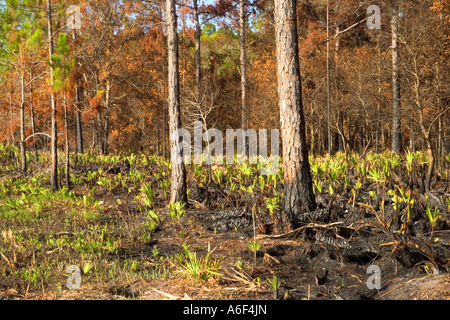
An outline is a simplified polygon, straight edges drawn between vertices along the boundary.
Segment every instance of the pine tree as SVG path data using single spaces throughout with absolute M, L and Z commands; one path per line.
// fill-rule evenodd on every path
M 52 15 L 52 9 L 51 0 L 47 0 L 47 19 L 48 27 L 47 31 L 48 35 L 49 59 L 50 63 L 50 83 L 51 87 L 50 91 L 51 113 L 51 135 L 52 139 L 51 144 L 51 153 L 52 163 L 50 177 L 50 186 L 52 190 L 56 190 L 59 186 L 58 181 L 58 161 L 57 138 L 56 100 L 55 93 L 53 88 L 54 84 L 53 64 L 54 50 L 53 32 Z
M 170 202 L 182 202 L 187 203 L 186 174 L 185 163 L 179 159 L 184 159 L 183 149 L 179 147 L 179 141 L 176 140 L 177 136 L 177 131 L 181 126 L 179 91 L 179 74 L 178 45 L 177 22 L 176 9 L 175 0 L 166 0 L 166 15 L 168 50 L 168 69 L 169 95 L 168 99 L 169 117 L 169 127 L 171 139 L 171 157 L 172 169 Z
M 275 0 L 275 29 L 277 61 L 278 89 L 281 125 L 282 153 L 284 172 L 284 206 L 291 228 L 295 225 L 298 215 L 307 210 L 314 211 L 316 206 L 312 185 L 312 180 L 309 163 L 305 129 L 306 124 L 303 112 L 302 93 L 299 61 L 296 6 L 297 0 Z

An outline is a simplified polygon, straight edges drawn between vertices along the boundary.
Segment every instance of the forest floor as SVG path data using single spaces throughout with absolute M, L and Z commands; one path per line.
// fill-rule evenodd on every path
M 245 165 L 212 167 L 212 180 L 209 184 L 207 166 L 188 166 L 189 205 L 167 204 L 169 165 L 166 160 L 148 156 L 81 156 L 71 174 L 72 190 L 62 189 L 53 193 L 48 191 L 48 168 L 44 157 L 25 175 L 13 170 L 17 162 L 10 151 L 4 150 L 0 157 L 5 169 L 0 175 L 0 299 L 290 299 L 294 300 L 425 299 L 450 299 L 450 203 L 448 171 L 441 170 L 433 179 L 433 192 L 424 194 L 422 173 L 427 163 L 420 153 L 410 160 L 388 154 L 370 155 L 363 160 L 353 155 L 311 159 L 318 209 L 313 212 L 305 212 L 290 232 L 280 232 L 282 176 L 266 177 L 258 175 L 257 166 Z M 68 266 L 80 267 L 81 287 L 75 291 L 68 288 L 74 275 L 69 275 Z M 131 163 L 130 171 L 123 164 L 125 159 Z

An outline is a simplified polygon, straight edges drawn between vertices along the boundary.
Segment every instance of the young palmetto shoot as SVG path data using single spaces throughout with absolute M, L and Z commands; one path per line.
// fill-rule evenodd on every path
M 357 182 L 352 190 L 353 198 L 353 208 L 354 208 L 357 195 L 358 195 L 359 191 L 362 186 L 361 182 L 358 179 L 358 182 Z
M 434 211 L 432 211 L 431 207 L 427 202 L 426 211 L 426 216 L 428 219 L 433 233 L 438 221 L 441 217 L 439 213 L 439 209 L 436 207 L 435 206 Z M 427 200 L 428 202 L 428 198 L 427 196 Z
M 266 206 L 269 211 L 270 215 L 273 215 L 274 211 L 278 209 L 279 207 L 279 199 L 276 197 L 272 198 L 270 198 L 266 199 Z
M 401 201 L 405 203 L 407 207 L 407 222 L 409 223 L 411 219 L 411 210 L 415 203 L 415 199 L 411 199 L 411 192 L 410 190 L 404 191 L 403 188 L 399 187 L 400 197 L 401 195 Z
M 374 181 L 375 181 L 377 188 L 377 194 L 379 190 L 379 184 L 382 183 L 383 189 L 382 187 L 382 192 L 381 213 L 381 217 L 375 212 L 377 219 L 382 225 L 386 227 L 388 225 L 387 224 L 385 220 L 385 195 L 386 197 L 385 190 L 386 180 L 384 174 L 377 169 L 375 167 L 374 169 L 368 171 L 368 178 Z
M 274 275 L 271 281 L 270 277 L 269 279 L 268 277 L 267 280 L 269 284 L 272 288 L 274 293 L 274 299 L 278 299 L 278 292 L 279 284 L 278 277 Z
M 406 155 L 406 165 L 408 173 L 411 173 L 412 169 L 412 165 L 414 160 L 416 157 L 417 156 L 409 151 L 408 151 Z

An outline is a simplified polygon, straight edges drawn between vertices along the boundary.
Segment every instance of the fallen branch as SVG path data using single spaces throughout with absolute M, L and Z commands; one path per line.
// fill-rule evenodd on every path
M 180 300 L 183 298 L 164 292 L 159 290 L 155 288 L 150 289 L 160 294 L 161 295 L 166 297 L 170 299 L 176 300 Z M 148 291 L 143 294 L 145 295 L 150 293 L 153 291 Z
M 255 238 L 258 239 L 277 239 L 292 235 L 293 235 L 304 229 L 309 228 L 327 228 L 332 227 L 336 225 L 340 225 L 344 223 L 342 222 L 332 222 L 334 223 L 326 224 L 310 223 L 301 227 L 295 229 L 289 232 L 281 234 L 273 235 L 259 235 Z
M 403 283 L 387 292 L 386 292 L 380 296 L 375 299 L 376 300 L 378 300 L 387 295 L 411 282 L 418 280 L 420 280 L 425 278 L 427 277 L 424 277 L 420 278 L 412 279 L 404 283 Z

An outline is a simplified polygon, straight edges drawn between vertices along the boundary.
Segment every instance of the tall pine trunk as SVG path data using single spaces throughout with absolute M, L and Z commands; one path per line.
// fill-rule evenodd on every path
M 166 113 L 166 104 L 165 106 L 166 98 L 166 87 L 163 83 L 163 89 L 162 114 L 163 112 L 162 119 L 162 152 L 163 158 L 167 159 L 166 158 L 167 154 L 166 153 L 166 144 L 167 146 L 166 139 L 166 124 L 167 120 Z M 165 74 L 165 63 L 163 66 L 163 74 Z
M 195 36 L 196 46 L 196 62 L 195 60 L 196 66 L 196 105 L 197 103 L 196 118 L 197 122 L 195 122 L 194 126 L 194 130 L 201 132 L 202 128 L 201 124 L 202 120 L 201 99 L 202 99 L 201 82 L 202 73 L 201 72 L 201 28 L 199 18 L 198 4 L 198 0 L 193 0 L 194 14 L 194 19 L 196 32 Z M 195 154 L 201 154 L 202 150 L 201 145 L 202 147 L 201 140 L 200 143 L 194 144 L 194 148 L 196 148 L 199 150 L 195 150 Z M 196 137 L 193 139 L 201 139 L 201 137 Z
M 110 121 L 110 117 L 112 105 L 111 102 L 111 85 L 110 80 L 107 80 L 106 83 L 105 99 L 105 103 L 106 109 L 104 119 L 103 135 L 102 148 L 102 154 L 107 155 L 109 152 L 109 141 Z
M 81 101 L 81 88 L 79 79 L 77 76 L 75 87 L 75 126 L 76 130 L 75 149 L 75 161 L 78 162 L 78 154 L 83 154 L 84 152 L 83 143 L 82 124 L 80 107 L 79 105 Z M 77 42 L 76 32 L 74 28 L 72 36 L 74 43 L 74 47 L 76 48 L 78 43 Z M 77 58 L 75 56 L 74 68 L 78 68 Z
M 25 78 L 23 73 L 22 72 L 21 79 L 21 95 L 20 116 L 20 141 L 21 163 L 21 171 L 25 173 L 27 169 L 26 155 L 25 136 L 25 82 Z
M 79 154 L 83 154 L 84 152 L 83 140 L 82 125 L 81 116 L 81 112 L 79 109 L 79 104 L 81 100 L 80 95 L 80 89 L 77 85 L 76 90 L 76 104 L 77 108 L 75 116 L 76 116 L 76 121 L 77 141 L 77 153 Z
M 437 168 L 440 172 L 441 168 L 441 163 L 442 157 L 444 153 L 444 141 L 442 133 L 443 129 L 442 121 L 442 117 L 439 117 L 438 122 L 438 133 L 437 154 Z M 436 87 L 435 85 L 436 91 L 437 103 L 440 107 L 442 105 L 441 101 L 440 92 L 440 71 L 438 63 L 437 62 L 435 66 L 436 72 Z
M 38 157 L 37 144 L 35 136 L 36 132 L 36 125 L 34 109 L 33 98 L 33 86 L 32 82 L 33 76 L 32 71 L 30 71 L 30 92 L 29 90 L 30 98 L 30 108 L 31 122 L 31 126 L 32 130 L 33 140 L 35 140 L 33 148 L 34 148 L 34 156 L 36 164 L 38 163 Z
M 308 150 L 306 142 L 305 121 L 303 110 L 301 81 L 298 48 L 298 41 L 296 8 L 297 0 L 275 0 L 275 28 L 277 59 L 278 90 L 280 111 L 283 162 L 284 172 L 284 207 L 290 226 L 294 227 L 298 216 L 303 212 L 315 210 L 316 204 L 312 186 L 312 180 L 308 158 Z
M 57 147 L 57 134 L 56 111 L 56 105 L 55 94 L 53 90 L 53 85 L 54 79 L 53 79 L 52 56 L 54 53 L 53 33 L 52 26 L 52 13 L 51 0 L 47 0 L 47 6 L 48 32 L 49 54 L 50 68 L 51 86 L 50 90 L 51 100 L 51 126 L 52 130 L 51 134 L 52 138 L 51 145 L 51 153 L 52 163 L 50 177 L 50 185 L 52 190 L 58 189 L 58 170 Z
M 377 117 L 375 121 L 376 121 L 376 132 L 375 153 L 379 153 L 379 142 L 380 128 L 382 124 L 380 120 L 381 112 L 381 105 L 380 101 L 382 94 L 382 84 L 381 77 L 382 57 L 381 53 L 380 40 L 381 36 L 377 38 L 378 56 L 378 63 L 377 68 L 378 66 L 377 81 L 378 90 L 377 107 Z
M 337 25 L 335 34 L 336 38 L 334 57 L 335 71 L 334 81 L 335 85 L 335 97 L 337 113 L 337 125 L 338 129 L 336 133 L 335 143 L 337 151 L 344 152 L 344 130 L 342 110 L 340 110 L 339 99 L 340 94 L 341 96 L 341 90 L 338 76 L 339 74 L 339 59 L 340 43 L 340 39 L 338 36 L 341 29 Z
M 70 176 L 69 155 L 69 142 L 68 113 L 67 98 L 65 92 L 64 94 L 64 116 L 65 136 L 65 183 L 68 190 L 72 189 L 71 188 L 70 181 Z
M 331 121 L 330 98 L 330 66 L 329 59 L 330 61 L 329 54 L 330 50 L 329 48 L 330 44 L 329 37 L 329 3 L 327 0 L 326 22 L 326 29 L 327 43 L 326 56 L 327 88 L 327 144 L 328 154 L 331 155 L 332 153 L 332 147 L 331 126 Z
M 402 153 L 402 135 L 401 130 L 400 111 L 401 87 L 400 83 L 399 66 L 398 41 L 398 30 L 399 12 L 396 4 L 394 1 L 392 8 L 391 26 L 392 46 L 392 68 L 393 90 L 393 99 L 392 138 L 392 151 L 396 153 Z
M 240 0 L 240 10 L 239 14 L 240 24 L 240 62 L 241 84 L 241 104 L 242 108 L 241 121 L 241 125 L 243 130 L 247 130 L 248 118 L 247 104 L 246 93 L 247 82 L 246 73 L 246 38 L 245 33 L 246 27 L 245 29 L 246 18 L 245 16 L 246 12 L 245 8 L 246 0 Z
M 179 143 L 178 138 L 177 131 L 181 126 L 180 106 L 179 95 L 179 69 L 178 46 L 177 24 L 176 7 L 175 0 L 166 0 L 166 16 L 167 30 L 168 52 L 168 80 L 169 84 L 168 91 L 169 128 L 170 132 L 171 160 L 172 167 L 171 180 L 171 191 L 170 202 L 182 202 L 187 203 L 186 176 L 186 171 L 184 162 L 179 160 L 184 158 L 183 149 L 178 147 Z

